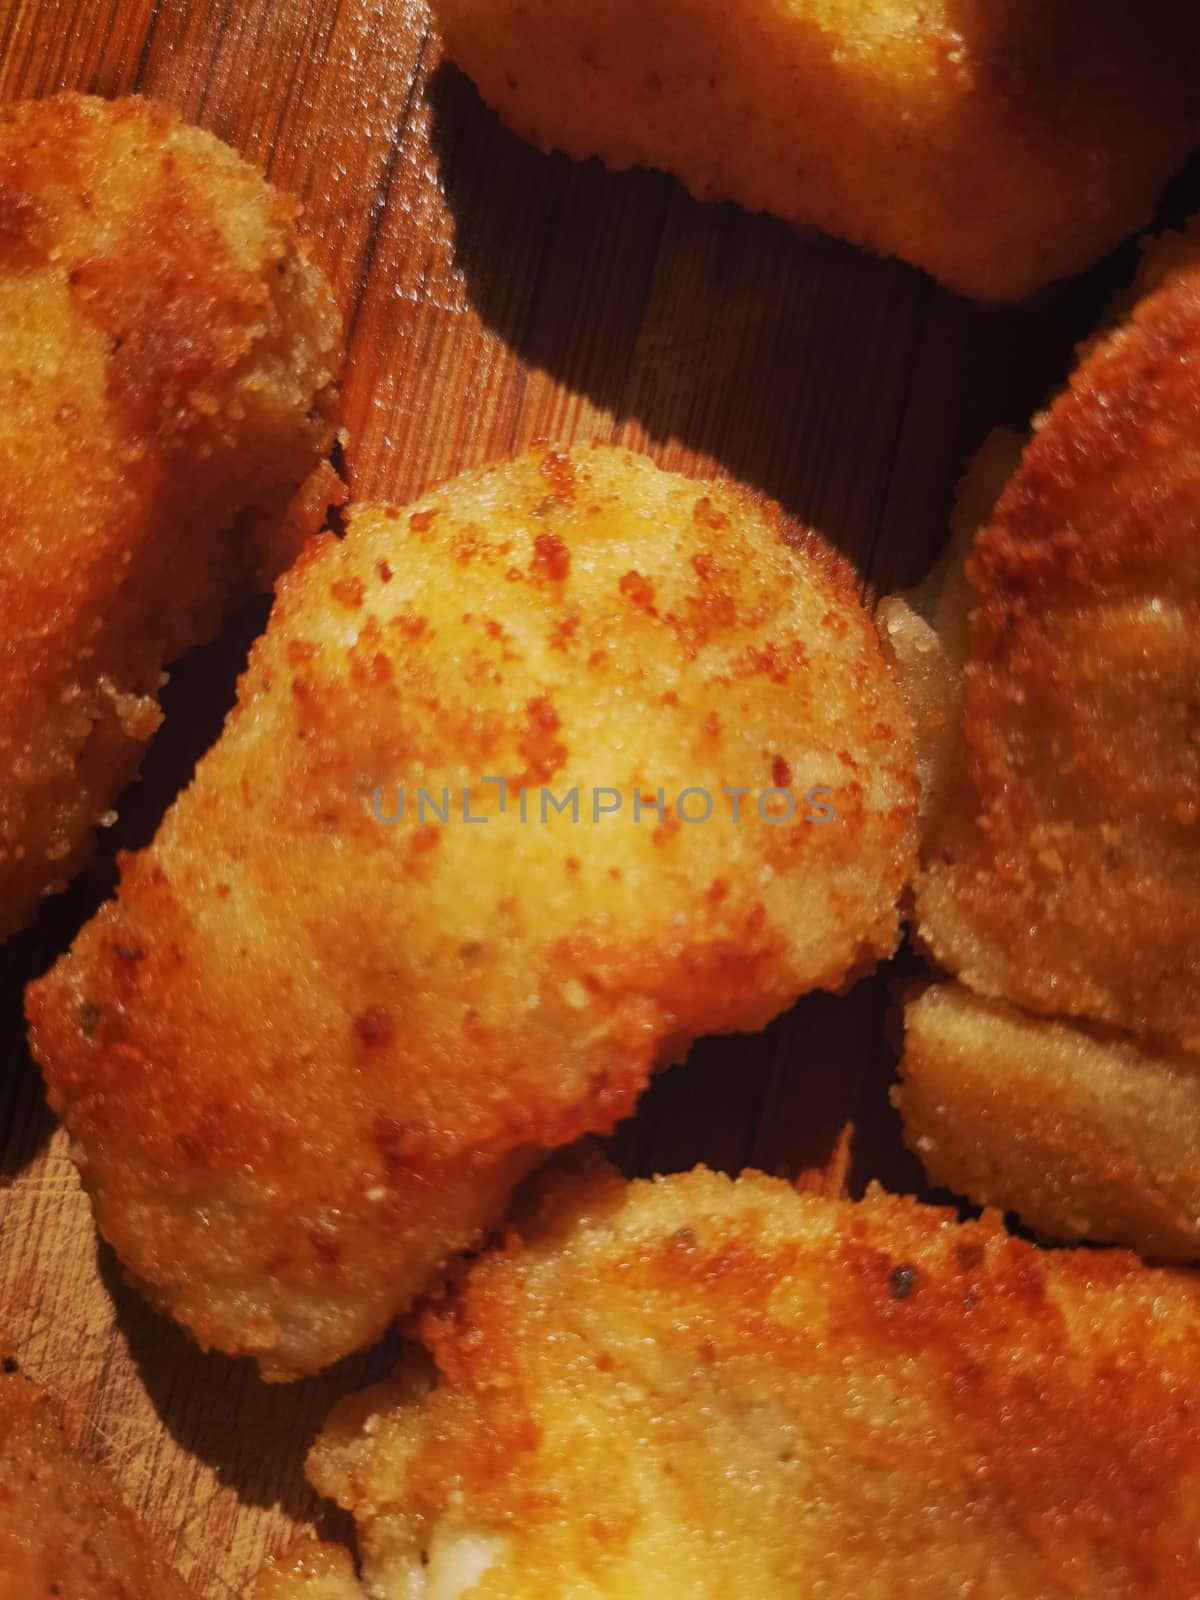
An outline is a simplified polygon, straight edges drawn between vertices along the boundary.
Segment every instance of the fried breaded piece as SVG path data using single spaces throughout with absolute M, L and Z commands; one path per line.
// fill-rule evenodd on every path
M 995 1217 L 960 1225 L 952 1213 L 873 1192 L 861 1205 L 800 1194 L 756 1173 L 733 1182 L 705 1171 L 630 1186 L 606 1169 L 581 1180 L 553 1178 L 501 1250 L 485 1255 L 447 1303 L 424 1312 L 417 1327 L 433 1363 L 414 1358 L 390 1383 L 341 1403 L 309 1458 L 313 1484 L 356 1514 L 367 1593 L 375 1600 L 790 1600 L 819 1594 L 830 1600 L 1048 1600 L 1057 1596 L 1193 1598 L 1200 1586 L 1195 1496 L 1200 1486 L 1200 1413 L 1193 1402 L 1200 1358 L 1200 1284 L 1185 1274 L 1146 1270 L 1126 1253 L 1044 1253 L 1005 1234 Z M 278 1577 L 270 1600 L 291 1600 Z
M 729 5 L 719 0 L 610 0 L 566 8 L 553 0 L 434 0 L 449 52 L 511 128 L 544 150 L 559 149 L 578 159 L 599 156 L 611 169 L 643 164 L 668 168 L 701 200 L 730 200 L 916 263 L 961 293 L 989 301 L 1015 298 L 1086 266 L 1149 218 L 1164 183 L 1200 141 L 1200 103 L 1193 84 L 1200 51 L 1200 16 L 1193 5 L 1169 1 L 1133 10 L 1121 0 L 1049 5 L 1039 0 L 809 0 Z
M 293 229 L 297 208 L 219 142 L 150 102 L 62 96 L 0 108 L 0 801 L 0 939 L 23 925 L 43 895 L 62 888 L 90 854 L 97 826 L 135 773 L 156 725 L 163 664 L 216 633 L 226 604 L 254 583 L 266 586 L 319 526 L 341 487 L 324 458 L 333 439 L 331 379 L 339 359 L 339 314 Z
M 935 776 L 916 897 L 917 937 L 934 962 L 982 997 L 1009 1002 L 1051 1023 L 943 990 L 911 1006 L 900 1103 L 909 1137 L 934 1178 L 985 1202 L 1006 1205 L 1054 1237 L 1117 1239 L 1159 1256 L 1200 1256 L 1200 1150 L 1194 1141 L 1200 1093 L 1200 338 L 1200 240 L 1173 238 L 1153 254 L 1141 279 L 1147 292 L 1123 323 L 1091 344 L 1068 389 L 1047 412 L 976 543 L 965 593 L 949 593 L 950 613 L 972 608 L 966 682 L 944 762 L 924 765 Z M 908 660 L 915 623 L 893 608 L 885 617 Z M 942 660 L 949 677 L 959 676 L 953 643 Z
M 498 1211 L 541 1152 L 627 1116 L 654 1068 L 702 1033 L 760 1027 L 808 988 L 839 988 L 895 947 L 898 895 L 915 860 L 915 785 L 908 720 L 850 570 L 814 536 L 790 531 L 777 510 L 731 488 L 688 482 L 610 446 L 544 450 L 463 478 L 407 511 L 359 508 L 344 543 L 327 537 L 288 575 L 225 732 L 147 852 L 125 865 L 121 890 L 28 1000 L 33 1045 L 75 1143 L 101 1228 L 133 1276 L 205 1344 L 254 1354 L 271 1377 L 312 1370 L 371 1340 Z M 765 821 L 759 809 L 769 786 L 795 796 L 792 821 Z M 820 785 L 828 798 L 816 811 L 803 798 Z
M 1053 1238 L 1133 1240 L 1149 1256 L 1187 1260 L 1200 1256 L 1200 1074 L 1187 1058 L 1167 1059 L 1121 1038 L 1096 1036 L 1078 1026 L 1037 1018 L 1002 1003 L 980 999 L 962 984 L 934 985 L 908 1003 L 905 1016 L 904 1086 L 898 1098 L 914 1148 L 939 1183 L 1019 1213 L 1023 1221 Z
M 56 1405 L 47 1395 L 16 1375 L 0 1376 L 0 1600 L 195 1600 L 193 1592 L 155 1553 L 141 1524 L 120 1499 L 106 1475 L 68 1443 Z
M 1200 585 L 1200 260 L 1190 260 L 1114 334 L 1092 351 L 1033 438 L 968 563 L 974 608 L 961 749 L 970 782 L 970 804 L 948 806 L 929 844 L 916 898 L 921 938 L 936 961 L 982 993 L 1008 998 L 1038 1012 L 1086 1017 L 1200 1054 Z

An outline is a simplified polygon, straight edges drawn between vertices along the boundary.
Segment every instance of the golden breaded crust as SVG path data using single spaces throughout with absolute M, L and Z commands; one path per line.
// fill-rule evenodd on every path
M 934 985 L 906 1006 L 902 1084 L 893 1094 L 904 1121 L 906 1138 L 935 1182 L 982 1203 L 1016 1211 L 1023 1221 L 1049 1238 L 1117 1240 L 1134 1243 L 1145 1256 L 1186 1262 L 1200 1259 L 1200 1074 L 1187 1058 L 1167 1059 L 1123 1039 L 1095 1036 L 1079 1027 L 1034 1017 L 999 1002 L 982 1000 L 960 984 Z
M 932 595 L 884 602 L 880 619 L 916 715 L 923 789 L 923 865 L 916 884 L 916 938 L 936 964 L 961 979 L 909 1002 L 899 1104 L 908 1140 L 934 1179 L 980 1202 L 1008 1207 L 1050 1238 L 1119 1240 L 1157 1258 L 1200 1257 L 1200 828 L 1200 539 L 1200 232 L 1156 241 L 1130 294 L 1087 346 L 1069 388 L 1044 415 L 999 498 L 994 485 L 1012 442 L 996 439 L 965 480 L 955 547 L 982 521 L 973 556 L 954 548 L 931 577 Z
M 57 1409 L 46 1394 L 16 1375 L 0 1376 L 0 1600 L 195 1600 L 193 1592 L 155 1553 L 140 1523 L 122 1502 L 106 1476 L 67 1441 Z
M 1200 568 L 1200 257 L 1192 254 L 1113 333 L 1093 348 L 1038 428 L 968 563 L 974 609 L 960 751 L 962 790 L 942 809 L 926 845 L 916 896 L 919 938 L 933 959 L 977 991 L 1044 1014 L 1080 1017 L 1124 1030 L 1169 1053 L 1200 1051 Z
M 357 1580 L 353 1564 L 347 1552 L 337 1547 L 319 1544 L 304 1538 L 286 1554 L 268 1563 L 258 1578 L 252 1600 L 363 1600 L 363 1592 Z
M 0 762 L 0 939 L 22 925 L 44 894 L 62 888 L 90 853 L 96 827 L 131 778 L 156 727 L 163 664 L 216 632 L 226 604 L 253 583 L 266 587 L 320 523 L 341 487 L 324 458 L 332 442 L 332 379 L 339 360 L 339 314 L 293 229 L 297 208 L 219 142 L 151 102 L 60 96 L 0 108 Z
M 286 578 L 224 734 L 146 852 L 124 865 L 121 890 L 28 1000 L 32 1042 L 75 1143 L 101 1228 L 135 1278 L 205 1344 L 254 1354 L 271 1377 L 315 1369 L 370 1340 L 491 1222 L 540 1153 L 627 1116 L 653 1069 L 703 1032 L 759 1028 L 808 988 L 839 988 L 895 948 L 898 896 L 914 865 L 915 783 L 907 718 L 849 568 L 825 546 L 738 490 L 662 474 L 644 459 L 601 445 L 567 453 L 547 448 L 461 479 L 406 511 L 359 508 L 345 540 L 322 539 Z M 769 786 L 796 797 L 790 823 L 764 822 L 757 809 Z M 809 822 L 804 796 L 826 785 L 832 820 Z M 542 805 L 542 788 L 559 802 L 580 790 L 580 820 Z M 623 798 L 619 814 L 596 813 L 604 790 Z M 725 785 L 748 790 L 735 823 Z M 664 789 L 662 816 L 633 806 Z
M 1047 5 L 1041 0 L 811 0 L 785 5 L 766 0 L 735 6 L 708 0 L 611 0 L 567 7 L 549 0 L 436 0 L 435 8 L 450 54 L 511 128 L 543 149 L 559 149 L 578 159 L 599 156 L 613 169 L 642 164 L 667 168 L 700 199 L 732 200 L 922 266 L 952 288 L 983 300 L 1012 299 L 1089 264 L 1150 217 L 1164 183 L 1200 141 L 1200 108 L 1194 86 L 1200 27 L 1195 6 L 1171 0 L 1132 11 L 1123 0 Z
M 628 1185 L 607 1168 L 582 1178 L 551 1177 L 500 1249 L 485 1256 L 446 1303 L 424 1312 L 417 1329 L 433 1361 L 412 1360 L 390 1383 L 340 1404 L 309 1458 L 312 1482 L 357 1516 L 365 1582 L 371 1600 L 651 1600 L 663 1594 L 697 1600 L 959 1600 L 1046 1600 L 1079 1596 L 1190 1600 L 1200 1589 L 1195 1500 L 1200 1483 L 1200 1418 L 1194 1400 L 1200 1345 L 1200 1284 L 1185 1274 L 1146 1270 L 1126 1253 L 1044 1253 L 1005 1234 L 995 1217 L 960 1225 L 953 1214 L 874 1192 L 861 1204 L 816 1198 L 754 1173 L 733 1182 L 706 1172 Z

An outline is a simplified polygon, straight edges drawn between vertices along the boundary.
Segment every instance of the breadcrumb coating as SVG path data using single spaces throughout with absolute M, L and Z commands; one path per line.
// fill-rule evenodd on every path
M 0 1600 L 196 1600 L 194 1593 L 155 1553 L 142 1526 L 120 1499 L 105 1474 L 68 1442 L 57 1407 L 45 1393 L 12 1374 L 0 1376 Z
M 271 1378 L 315 1370 L 371 1340 L 497 1218 L 512 1187 L 549 1150 L 628 1116 L 651 1073 L 702 1033 L 759 1028 L 807 989 L 841 989 L 896 946 L 899 895 L 915 867 L 915 784 L 909 722 L 851 570 L 828 548 L 743 491 L 679 478 L 616 448 L 539 451 L 464 477 L 409 509 L 359 507 L 344 540 L 320 539 L 286 578 L 223 735 L 145 853 L 124 863 L 121 887 L 48 977 L 28 990 L 31 1041 L 74 1144 L 100 1227 L 135 1280 L 206 1345 L 254 1355 Z M 578 789 L 580 814 L 552 809 Z M 728 788 L 745 791 L 736 822 Z
M 1012 1211 L 1047 1237 L 1071 1241 L 1093 1239 L 1132 1241 L 1149 1257 L 1187 1261 L 1200 1258 L 1200 1077 L 1190 1060 L 1165 1057 L 1122 1037 L 1101 1035 L 1076 1025 L 1038 1018 L 1000 1002 L 981 999 L 962 984 L 933 984 L 906 1005 L 903 1083 L 897 1096 L 911 1144 L 937 1183 Z
M 909 1139 L 934 1178 L 982 1202 L 1007 1206 L 1052 1237 L 1116 1239 L 1157 1257 L 1200 1257 L 1200 1155 L 1193 1136 L 1200 1081 L 1200 408 L 1200 235 L 1169 236 L 1151 252 L 1126 315 L 1090 342 L 1069 386 L 1043 417 L 978 537 L 962 584 L 946 588 L 931 631 L 894 603 L 881 619 L 908 678 L 919 657 L 917 707 L 927 779 L 925 836 L 915 898 L 917 939 L 934 964 L 979 996 L 944 988 L 910 1004 L 899 1103 Z
M 133 778 L 158 722 L 163 665 L 216 633 L 226 606 L 253 585 L 266 587 L 320 524 L 342 487 L 325 459 L 333 440 L 332 382 L 340 357 L 339 313 L 294 230 L 297 208 L 218 141 L 153 102 L 63 95 L 0 107 L 0 668 L 0 939 L 20 928 L 44 895 L 63 888 L 86 859 L 118 793 Z
M 829 1600 L 1055 1600 L 1081 1596 L 1191 1600 L 1200 1589 L 1195 1499 L 1200 1483 L 1200 1417 L 1194 1399 L 1200 1348 L 1200 1286 L 1190 1275 L 1145 1269 L 1126 1253 L 1043 1252 L 1006 1234 L 995 1215 L 961 1225 L 951 1213 L 873 1191 L 862 1204 L 803 1195 L 756 1173 L 732 1181 L 705 1171 L 629 1185 L 607 1168 L 584 1177 L 545 1180 L 503 1245 L 480 1260 L 448 1301 L 423 1312 L 416 1329 L 430 1356 L 414 1355 L 389 1383 L 340 1403 L 309 1459 L 313 1484 L 356 1515 L 364 1574 L 357 1592 L 344 1565 L 336 1595 L 386 1600 L 786 1600 L 819 1595 Z M 277 1572 L 263 1600 L 300 1599 Z
M 1200 257 L 1181 268 L 1085 359 L 1033 438 L 968 561 L 974 608 L 961 746 L 971 785 L 971 805 L 949 807 L 930 842 L 916 896 L 920 937 L 935 961 L 982 993 L 1007 998 L 1039 1013 L 1083 1016 L 1200 1055 L 1200 627 Z
M 731 200 L 921 266 L 954 290 L 982 300 L 1011 300 L 1086 266 L 1150 218 L 1163 185 L 1200 141 L 1200 104 L 1193 79 L 1200 54 L 1200 15 L 1186 2 L 1131 8 L 1122 0 L 1046 5 L 1043 0 L 757 0 L 735 6 L 708 0 L 595 0 L 583 7 L 550 0 L 434 0 L 449 53 L 509 126 L 543 150 L 558 149 L 579 160 L 597 155 L 614 170 L 641 164 L 668 169 L 700 200 Z

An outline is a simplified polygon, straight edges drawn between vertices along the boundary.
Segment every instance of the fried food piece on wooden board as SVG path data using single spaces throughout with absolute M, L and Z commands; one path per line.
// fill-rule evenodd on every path
M 0 1375 L 0 1600 L 196 1600 L 194 1593 L 156 1554 L 141 1523 L 121 1500 L 107 1476 L 68 1441 L 58 1409 L 48 1395 L 16 1374 Z
M 313 1370 L 368 1342 L 499 1215 L 512 1186 L 549 1150 L 628 1116 L 651 1073 L 700 1034 L 758 1028 L 810 988 L 840 989 L 896 946 L 899 895 L 915 865 L 915 781 L 908 716 L 850 569 L 829 547 L 744 491 L 672 476 L 619 449 L 540 450 L 460 479 L 407 510 L 358 508 L 344 540 L 322 539 L 286 578 L 224 734 L 146 852 L 125 864 L 120 891 L 28 998 L 32 1043 L 73 1140 L 100 1226 L 135 1280 L 206 1345 L 254 1355 L 272 1378 Z
M 1082 1016 L 1200 1055 L 1200 572 L 1200 259 L 1193 257 L 1088 355 L 1035 434 L 967 563 L 973 606 L 969 674 L 959 741 L 970 802 L 947 804 L 928 843 L 916 897 L 920 937 L 934 960 L 982 993 L 1012 1000 L 1040 1013 Z
M 1149 219 L 1166 182 L 1200 141 L 1200 104 L 1195 92 L 1200 20 L 1194 5 L 1170 1 L 1133 10 L 1121 0 L 1046 5 L 1040 0 L 810 0 L 730 6 L 719 0 L 609 0 L 567 8 L 550 0 L 434 0 L 450 55 L 509 126 L 543 150 L 558 149 L 579 160 L 597 155 L 614 170 L 641 164 L 668 169 L 700 200 L 732 200 L 921 266 L 954 290 L 985 301 L 1013 299 L 1088 265 Z
M 938 1183 L 1018 1213 L 1024 1222 L 1053 1239 L 1132 1239 L 1147 1256 L 1188 1261 L 1200 1255 L 1200 1075 L 1193 1062 L 1165 1057 L 1121 1036 L 1105 1036 L 1071 1024 L 1039 1018 L 953 983 L 932 985 L 906 1005 L 903 1084 L 897 1095 L 910 1142 Z
M 313 1484 L 356 1515 L 366 1594 L 374 1600 L 652 1600 L 663 1594 L 697 1600 L 947 1600 L 974 1593 L 996 1600 L 1090 1596 L 1192 1600 L 1200 1585 L 1195 1499 L 1200 1483 L 1200 1415 L 1193 1401 L 1200 1353 L 1200 1282 L 1181 1272 L 1147 1270 L 1125 1252 L 1044 1252 L 1006 1234 L 995 1215 L 961 1225 L 951 1213 L 873 1191 L 862 1204 L 804 1195 L 757 1173 L 732 1181 L 705 1171 L 629 1185 L 608 1168 L 584 1177 L 546 1179 L 502 1247 L 485 1255 L 447 1301 L 422 1313 L 416 1328 L 432 1359 L 414 1356 L 391 1382 L 341 1403 L 309 1458 Z M 269 1600 L 301 1599 L 277 1578 Z
M 1052 1237 L 1117 1239 L 1157 1256 L 1200 1257 L 1200 1156 L 1195 1137 L 1200 1078 L 1200 316 L 1200 238 L 1171 236 L 1150 255 L 1130 314 L 1089 344 L 1069 387 L 1044 415 L 976 541 L 964 587 L 951 585 L 934 627 L 957 634 L 971 611 L 966 652 L 951 641 L 941 659 L 959 715 L 924 723 L 950 752 L 923 770 L 935 774 L 915 898 L 917 938 L 934 963 L 982 999 L 944 990 L 912 1003 L 899 1100 L 909 1138 L 933 1177 L 982 1202 L 1011 1207 Z M 893 606 L 882 617 L 904 666 L 918 622 Z M 937 677 L 938 640 L 926 634 L 931 676 Z
M 154 102 L 63 95 L 0 107 L 0 857 L 0 939 L 22 926 L 45 894 L 61 889 L 84 863 L 119 791 L 133 779 L 158 722 L 163 665 L 216 633 L 227 603 L 271 582 L 320 524 L 342 487 L 325 458 L 334 439 L 332 379 L 340 362 L 340 315 L 294 229 L 297 207 L 218 141 Z

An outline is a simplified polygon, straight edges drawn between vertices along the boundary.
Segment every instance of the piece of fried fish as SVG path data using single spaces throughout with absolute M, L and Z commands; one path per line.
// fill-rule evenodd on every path
M 216 633 L 228 602 L 270 582 L 318 527 L 341 486 L 325 459 L 333 440 L 333 379 L 340 360 L 340 318 L 294 229 L 297 208 L 222 144 L 157 103 L 64 95 L 0 107 L 0 939 L 20 928 L 45 894 L 61 889 L 84 863 L 119 791 L 133 778 L 157 724 L 164 664 Z
M 1161 1257 L 1200 1257 L 1200 246 L 1195 235 L 1169 237 L 1148 259 L 1132 309 L 1088 347 L 1069 387 L 1044 414 L 977 538 L 963 580 L 953 577 L 929 625 L 902 604 L 885 604 L 882 620 L 903 666 L 917 680 L 927 824 L 915 899 L 917 938 L 935 965 L 960 981 L 911 1001 L 899 1099 L 909 1138 L 934 1178 L 980 1201 L 1010 1208 L 1051 1237 L 1115 1239 Z
M 915 263 L 961 293 L 984 300 L 1013 299 L 1086 266 L 1150 218 L 1164 184 L 1200 141 L 1200 99 L 1194 89 L 1200 50 L 1200 12 L 1185 0 L 1132 8 L 1122 0 L 1046 4 L 1041 0 L 751 0 L 735 6 L 712 0 L 605 0 L 567 7 L 554 0 L 434 0 L 449 52 L 511 128 L 538 146 L 621 169 L 640 164 L 667 168 L 702 200 L 729 200 Z
M 74 1145 L 100 1226 L 134 1279 L 206 1345 L 254 1355 L 273 1378 L 313 1370 L 372 1340 L 456 1252 L 474 1243 L 543 1152 L 626 1117 L 653 1070 L 703 1033 L 759 1028 L 809 988 L 839 989 L 895 948 L 899 895 L 915 866 L 915 778 L 907 712 L 849 567 L 826 546 L 740 490 L 681 479 L 617 448 L 541 449 L 463 478 L 406 510 L 358 508 L 344 540 L 322 539 L 286 577 L 224 733 L 144 854 L 125 862 L 120 890 L 28 997 L 32 1044 Z
M 1200 1283 L 1186 1273 L 1146 1269 L 1125 1252 L 1043 1252 L 1006 1234 L 995 1216 L 960 1225 L 953 1213 L 873 1191 L 862 1204 L 815 1197 L 754 1173 L 733 1181 L 704 1171 L 631 1185 L 606 1169 L 543 1180 L 502 1247 L 483 1256 L 448 1300 L 423 1312 L 415 1328 L 431 1359 L 415 1354 L 390 1382 L 341 1403 L 309 1458 L 312 1482 L 356 1516 L 364 1581 L 334 1551 L 299 1552 L 264 1579 L 260 1600 L 299 1600 L 318 1573 L 329 1597 L 383 1600 L 788 1600 L 820 1594 L 830 1600 L 1065 1600 L 1079 1596 L 1190 1600 L 1200 1589 L 1195 1497 L 1200 1485 L 1200 1414 L 1193 1401 L 1200 1354 Z

